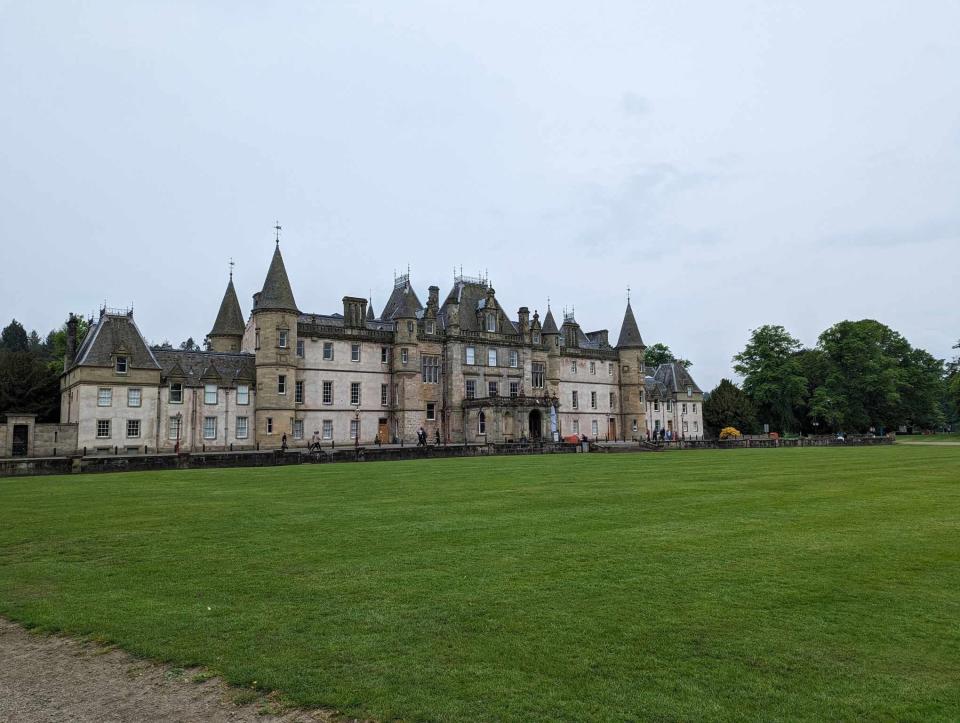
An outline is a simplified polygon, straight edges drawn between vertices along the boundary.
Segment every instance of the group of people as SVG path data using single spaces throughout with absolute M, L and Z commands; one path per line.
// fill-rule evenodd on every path
M 423 427 L 420 427 L 417 433 L 418 442 L 416 446 L 420 446 L 427 447 L 427 433 Z M 442 442 L 438 428 L 435 432 L 435 444 L 439 446 Z
M 672 441 L 674 438 L 673 431 L 665 428 L 654 429 L 651 438 L 651 432 L 648 428 L 646 431 L 646 438 L 647 442 L 666 441 Z

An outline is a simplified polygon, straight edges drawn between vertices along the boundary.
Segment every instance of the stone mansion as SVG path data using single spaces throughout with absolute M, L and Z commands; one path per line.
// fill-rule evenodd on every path
M 395 279 L 390 297 L 378 316 L 367 299 L 345 295 L 341 313 L 317 314 L 300 311 L 288 278 L 278 241 L 261 290 L 253 295 L 252 313 L 244 319 L 231 277 L 208 338 L 208 351 L 187 351 L 149 347 L 130 311 L 102 308 L 83 339 L 78 341 L 76 320 L 69 321 L 67 358 L 61 382 L 61 423 L 76 424 L 78 449 L 108 451 L 184 451 L 280 447 L 285 434 L 290 447 L 305 446 L 316 433 L 324 444 L 416 443 L 417 430 L 424 427 L 431 443 L 485 443 L 575 435 L 614 440 L 645 439 L 647 431 L 666 429 L 678 437 L 700 437 L 703 432 L 701 391 L 683 366 L 667 363 L 649 371 L 644 364 L 644 345 L 629 299 L 615 346 L 610 343 L 607 330 L 583 332 L 572 314 L 564 314 L 559 328 L 549 307 L 543 319 L 522 306 L 513 320 L 501 306 L 488 279 L 458 276 L 442 302 L 437 285 L 429 287 L 424 305 L 413 288 L 409 272 Z

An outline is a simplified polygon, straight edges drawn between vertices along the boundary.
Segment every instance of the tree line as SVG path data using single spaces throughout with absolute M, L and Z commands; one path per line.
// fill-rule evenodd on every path
M 706 398 L 703 405 L 704 427 L 714 433 L 730 425 L 746 433 L 762 431 L 764 423 L 779 433 L 888 432 L 904 426 L 916 430 L 938 430 L 957 425 L 960 406 L 960 355 L 947 362 L 911 345 L 900 333 L 875 320 L 841 321 L 821 333 L 814 348 L 806 348 L 781 325 L 765 325 L 753 330 L 745 348 L 733 358 L 733 370 L 743 378 L 742 388 L 725 378 Z

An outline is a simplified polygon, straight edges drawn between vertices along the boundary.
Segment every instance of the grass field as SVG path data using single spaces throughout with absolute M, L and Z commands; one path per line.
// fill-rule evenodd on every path
M 181 664 L 205 664 L 232 682 L 279 690 L 296 703 L 382 718 L 462 720 L 960 719 L 960 446 L 899 446 L 469 459 L 0 480 L 0 613 L 32 626 L 100 637 L 138 654 Z

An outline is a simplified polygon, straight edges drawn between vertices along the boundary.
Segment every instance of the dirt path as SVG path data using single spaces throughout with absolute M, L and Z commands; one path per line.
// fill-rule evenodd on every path
M 62 637 L 31 633 L 0 617 L 0 720 L 21 723 L 47 722 L 168 721 L 211 721 L 215 723 L 310 723 L 337 720 L 330 712 L 296 710 L 284 712 L 269 698 L 228 686 L 217 678 L 207 679 L 200 670 L 184 670 L 137 659 L 121 651 Z

